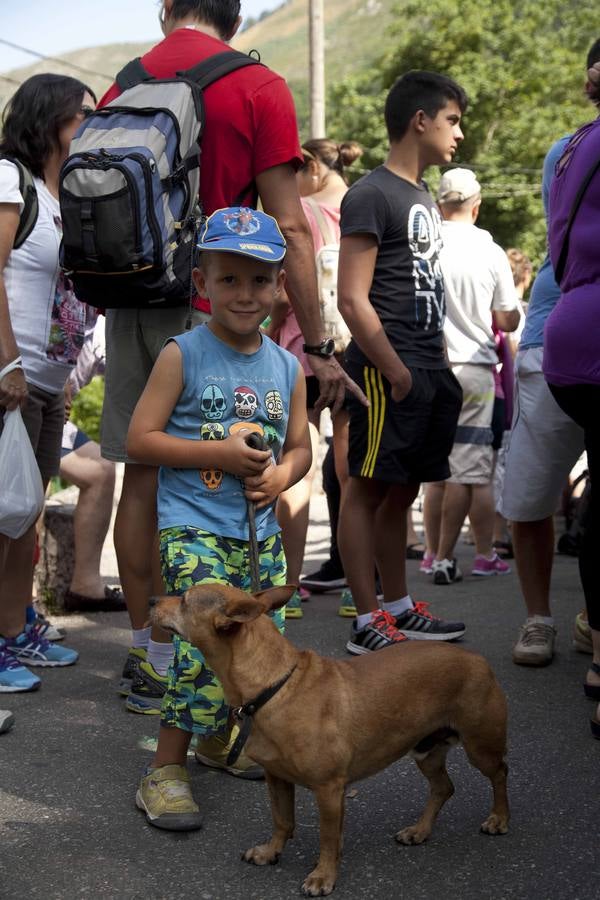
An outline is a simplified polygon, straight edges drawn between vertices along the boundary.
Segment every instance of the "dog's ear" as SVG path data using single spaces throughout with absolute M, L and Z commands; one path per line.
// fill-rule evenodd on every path
M 269 588 L 254 595 L 263 605 L 265 612 L 279 609 L 286 604 L 297 589 L 297 585 L 293 584 L 287 584 L 283 586 Z
M 219 612 L 217 612 L 213 620 L 214 627 L 220 631 L 229 631 L 235 628 L 237 625 L 246 623 L 254 620 L 265 611 L 264 605 L 251 594 L 246 594 L 240 591 L 238 595 L 233 599 L 228 599 Z

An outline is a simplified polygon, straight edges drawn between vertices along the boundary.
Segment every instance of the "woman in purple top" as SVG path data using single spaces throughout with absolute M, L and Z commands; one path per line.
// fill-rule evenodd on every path
M 600 596 L 598 592 L 595 559 L 600 542 L 600 504 L 595 486 L 600 478 L 600 254 L 598 250 L 598 237 L 600 233 L 600 118 L 580 129 L 572 138 L 557 165 L 550 193 L 549 214 L 549 239 L 551 260 L 561 288 L 560 300 L 547 320 L 544 337 L 544 375 L 561 409 L 583 428 L 592 490 L 587 523 L 579 557 L 579 564 L 593 644 L 593 658 L 584 686 L 587 696 L 600 701 Z M 600 63 L 589 70 L 588 94 L 600 107 Z M 593 736 L 600 739 L 600 703 L 591 724 Z M 576 201 L 582 185 L 591 171 L 593 173 L 577 207 Z M 577 210 L 569 230 L 572 211 Z

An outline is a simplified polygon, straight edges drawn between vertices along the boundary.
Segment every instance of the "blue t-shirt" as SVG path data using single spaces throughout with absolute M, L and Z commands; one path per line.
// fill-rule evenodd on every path
M 298 360 L 263 334 L 260 349 L 252 354 L 238 353 L 214 335 L 205 324 L 174 338 L 181 351 L 183 368 L 183 390 L 165 429 L 168 434 L 191 440 L 222 440 L 245 425 L 251 430 L 258 430 L 266 439 L 276 460 L 285 441 L 291 399 L 299 371 Z M 223 471 L 160 467 L 158 486 L 158 529 L 190 526 L 224 537 L 248 540 L 247 506 L 242 483 L 237 477 Z M 256 511 L 257 540 L 264 540 L 280 530 L 272 505 Z
M 519 349 L 543 346 L 544 338 L 544 327 L 547 318 L 554 308 L 560 296 L 560 289 L 555 280 L 554 273 L 550 259 L 547 253 L 532 286 L 525 324 L 519 345 Z M 556 164 L 562 155 L 571 136 L 567 136 L 558 140 L 550 149 L 544 160 L 542 186 L 542 196 L 546 220 L 548 220 L 548 204 L 550 188 Z

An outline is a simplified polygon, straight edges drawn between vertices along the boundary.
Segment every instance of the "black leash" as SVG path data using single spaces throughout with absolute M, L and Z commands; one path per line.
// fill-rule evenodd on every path
M 263 706 L 281 689 L 291 676 L 296 668 L 296 663 L 293 668 L 274 684 L 266 688 L 254 699 L 232 710 L 235 719 L 240 725 L 239 733 L 231 748 L 226 761 L 227 766 L 233 765 L 237 760 L 249 736 L 252 724 L 252 720 L 255 713 Z
M 256 530 L 256 503 L 247 499 L 247 509 L 249 528 L 249 540 L 248 544 L 251 581 L 251 588 L 253 593 L 258 593 L 261 589 L 258 544 Z M 265 451 L 269 448 L 262 435 L 256 432 L 251 432 L 245 439 L 248 446 L 254 449 Z

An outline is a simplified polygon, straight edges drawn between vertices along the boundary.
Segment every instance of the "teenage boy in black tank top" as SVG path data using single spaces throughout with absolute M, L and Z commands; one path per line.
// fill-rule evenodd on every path
M 421 604 L 416 608 L 407 590 L 405 570 L 406 512 L 417 495 L 421 482 L 447 479 L 450 473 L 448 462 L 462 400 L 461 388 L 448 367 L 443 342 L 445 307 L 443 280 L 438 257 L 441 244 L 441 217 L 421 177 L 428 166 L 450 164 L 463 135 L 459 123 L 468 101 L 462 88 L 447 77 L 430 72 L 410 72 L 393 85 L 386 102 L 385 119 L 391 147 L 385 163 L 353 185 L 342 202 L 338 305 L 354 337 L 346 353 L 346 371 L 362 386 L 371 403 L 368 409 L 350 401 L 349 483 L 343 497 L 338 538 L 344 569 L 358 612 L 346 649 L 359 655 L 408 639 L 455 640 L 465 632 L 463 623 L 446 623 L 431 616 Z M 383 611 L 378 608 L 372 574 L 376 562 L 384 589 Z

